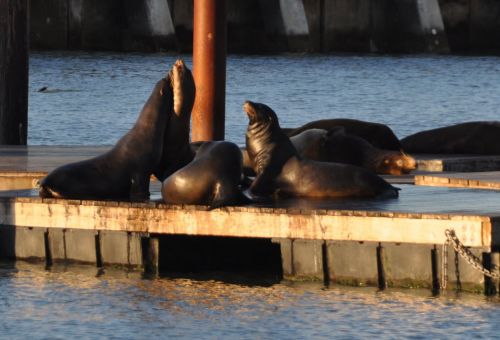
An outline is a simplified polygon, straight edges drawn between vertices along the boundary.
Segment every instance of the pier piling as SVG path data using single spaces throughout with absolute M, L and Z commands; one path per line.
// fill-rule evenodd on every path
M 498 265 L 498 253 L 483 252 L 482 256 L 484 268 L 494 273 L 499 271 L 497 266 L 494 270 L 494 265 Z M 493 296 L 497 294 L 497 288 L 498 284 L 495 279 L 492 278 L 485 275 L 484 278 L 484 289 L 485 295 L 489 296 Z
M 28 87 L 28 52 L 29 48 L 28 29 L 28 0 L 6 0 L 0 2 L 0 144 L 19 145 L 27 145 L 27 133 Z
M 438 251 L 436 246 L 434 246 L 434 247 L 431 251 L 431 260 L 432 280 L 432 293 L 435 295 L 439 294 L 441 286 L 440 283 L 439 276 L 438 255 Z
M 385 255 L 384 249 L 380 243 L 379 242 L 379 246 L 377 248 L 377 260 L 378 280 L 378 289 L 383 290 L 387 288 L 387 284 L 386 277 L 384 261 Z
M 156 276 L 159 272 L 159 237 L 143 237 L 142 240 L 142 252 L 143 256 L 144 270 L 146 274 Z

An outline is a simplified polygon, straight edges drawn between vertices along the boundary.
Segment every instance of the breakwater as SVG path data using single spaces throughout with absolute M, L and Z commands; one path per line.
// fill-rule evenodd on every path
M 495 38 L 500 31 L 500 3 L 492 0 L 239 0 L 227 2 L 228 52 L 234 53 L 323 52 L 388 53 L 431 53 L 500 52 L 500 42 Z M 165 0 L 106 0 L 58 0 L 36 1 L 30 0 L 30 31 L 31 47 L 35 49 L 136 51 L 157 51 L 188 52 L 192 50 L 193 1 Z

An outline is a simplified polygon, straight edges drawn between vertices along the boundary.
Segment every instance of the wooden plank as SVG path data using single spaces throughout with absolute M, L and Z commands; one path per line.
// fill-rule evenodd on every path
M 0 208 L 0 224 L 20 226 L 142 232 L 169 234 L 246 237 L 367 241 L 405 243 L 440 244 L 444 242 L 444 231 L 452 227 L 465 245 L 475 247 L 491 245 L 492 225 L 489 217 L 460 215 L 387 213 L 381 212 L 374 214 L 361 211 L 327 211 L 327 213 L 300 213 L 291 214 L 280 209 L 276 211 L 262 208 L 250 208 L 246 211 L 232 208 L 223 208 L 209 211 L 204 207 L 187 206 L 183 207 L 160 204 L 151 204 L 147 207 L 137 207 L 130 203 L 105 202 L 105 204 L 83 204 L 79 201 L 51 200 L 21 198 L 2 201 Z
M 436 186 L 459 187 L 465 188 L 488 189 L 500 190 L 500 171 L 494 171 L 492 172 L 457 173 L 449 174 L 424 174 L 415 176 L 415 185 L 430 186 Z

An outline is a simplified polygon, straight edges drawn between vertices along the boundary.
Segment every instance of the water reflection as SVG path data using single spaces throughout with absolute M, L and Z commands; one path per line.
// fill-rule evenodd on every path
M 285 282 L 268 286 L 232 284 L 215 280 L 202 280 L 179 278 L 142 279 L 140 273 L 109 269 L 97 276 L 97 269 L 90 266 L 56 266 L 46 272 L 41 265 L 18 262 L 14 265 L 0 263 L 0 328 L 4 337 L 63 337 L 67 336 L 133 338 L 181 336 L 203 338 L 278 338 L 343 337 L 366 337 L 370 336 L 399 337 L 419 336 L 460 337 L 473 334 L 482 337 L 495 337 L 500 327 L 490 318 L 500 311 L 499 298 L 487 299 L 480 295 L 462 294 L 458 296 L 452 293 L 434 299 L 428 290 L 390 290 L 378 293 L 375 288 L 326 287 L 316 283 L 295 283 Z

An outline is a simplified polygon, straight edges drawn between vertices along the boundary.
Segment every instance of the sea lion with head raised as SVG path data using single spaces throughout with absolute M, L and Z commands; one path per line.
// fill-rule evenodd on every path
M 364 139 L 374 146 L 381 149 L 398 151 L 402 149 L 401 143 L 395 134 L 388 126 L 383 124 L 351 119 L 325 119 L 310 122 L 298 128 L 284 128 L 285 133 L 290 137 L 297 135 L 302 132 L 311 129 L 317 129 L 330 130 L 339 127 L 344 127 L 345 131 L 350 134 L 355 135 Z
M 194 80 L 191 72 L 182 60 L 177 60 L 174 65 L 170 73 L 172 81 L 173 93 L 173 112 L 169 117 L 167 122 L 163 140 L 163 153 L 158 167 L 154 172 L 155 177 L 162 181 L 173 173 L 193 160 L 195 153 L 191 149 L 189 141 L 190 120 L 196 92 Z
M 228 205 L 234 205 L 248 202 L 249 200 L 242 192 L 239 186 L 242 175 L 242 156 L 240 150 L 236 144 L 225 141 L 214 141 L 212 142 L 206 142 L 197 145 L 197 151 L 193 160 L 184 167 L 178 170 L 166 179 L 162 185 L 162 197 L 166 203 L 177 204 L 209 205 L 212 208 Z
M 416 168 L 416 160 L 402 151 L 384 150 L 375 147 L 361 137 L 346 133 L 344 127 L 339 127 L 328 131 L 320 129 L 312 129 L 306 130 L 290 138 L 290 139 L 301 157 L 317 161 L 334 162 L 349 164 L 364 167 L 378 174 L 400 175 L 408 173 Z
M 500 121 L 476 121 L 474 122 L 469 122 L 423 131 L 403 138 L 401 142 L 405 150 L 416 153 L 451 154 L 472 154 L 495 155 L 500 155 Z
M 119 140 L 113 148 L 104 154 L 88 160 L 67 164 L 57 168 L 48 174 L 41 182 L 39 193 L 41 197 L 47 197 L 77 199 L 106 199 L 145 200 L 149 198 L 149 190 L 150 176 L 157 167 L 162 156 L 162 141 L 164 136 L 167 119 L 172 109 L 173 94 L 170 82 L 170 74 L 167 77 L 157 82 L 149 98 L 145 104 L 133 128 Z
M 250 188 L 250 192 L 257 196 L 266 196 L 278 194 L 316 198 L 358 197 L 398 197 L 398 190 L 380 177 L 366 169 L 346 164 L 313 161 L 301 158 L 290 140 L 281 129 L 276 115 L 273 110 L 266 105 L 247 101 L 243 107 L 249 118 L 249 123 L 246 135 L 246 144 L 249 157 L 254 167 L 256 177 Z

